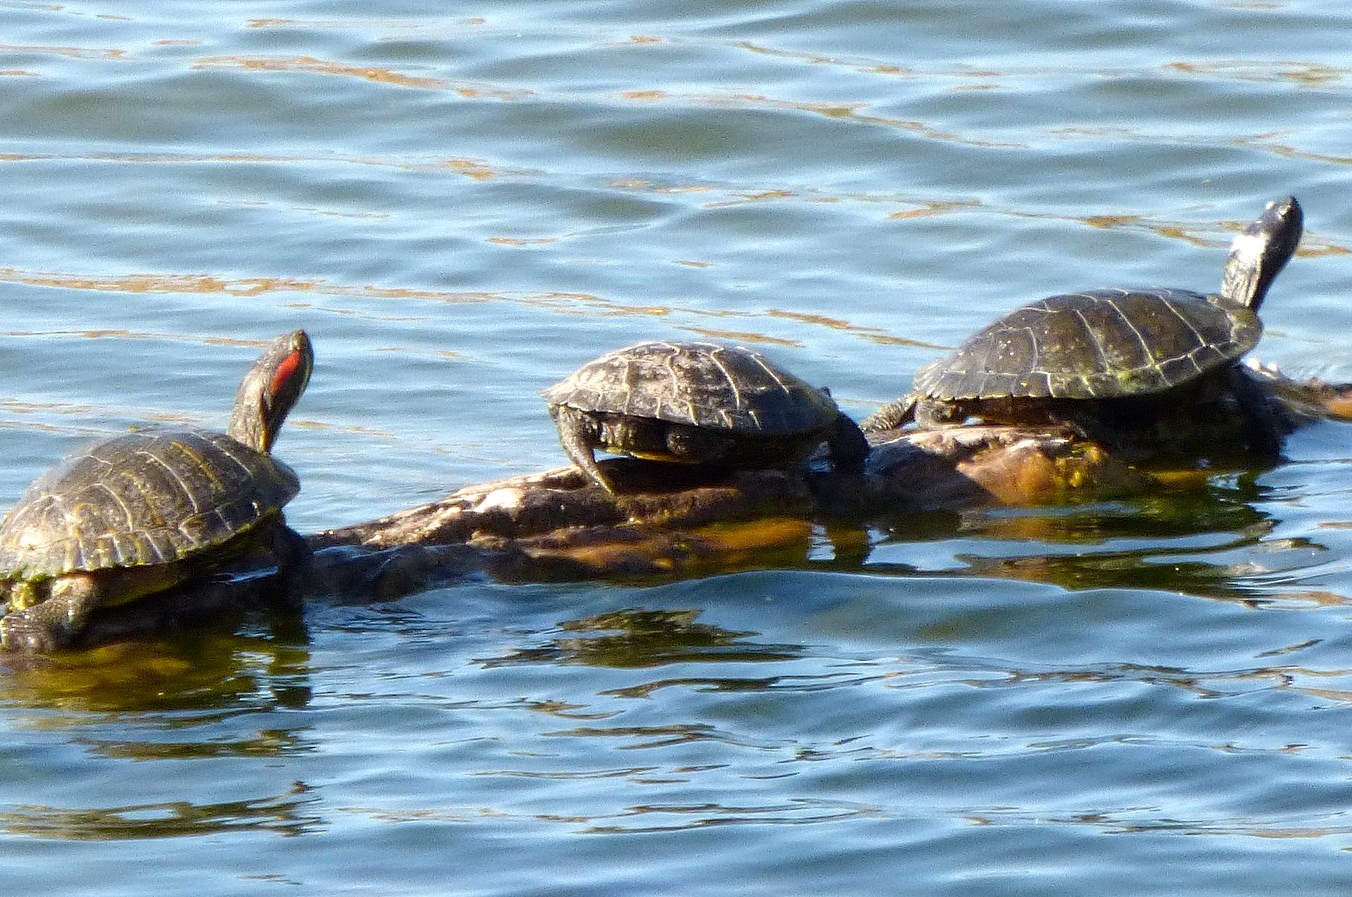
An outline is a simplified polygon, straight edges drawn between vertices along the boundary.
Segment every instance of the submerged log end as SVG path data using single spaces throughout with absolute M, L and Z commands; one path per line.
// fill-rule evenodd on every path
M 1146 488 L 1154 482 L 1150 476 L 1122 462 L 1101 447 L 1066 433 L 991 426 L 880 433 L 867 469 L 878 499 L 887 504 L 930 509 L 958 509 L 989 505 L 1035 505 L 1104 498 Z
M 1352 386 L 1325 384 L 1310 380 L 1306 385 L 1307 394 L 1312 395 L 1317 409 L 1323 417 L 1346 422 L 1352 421 Z

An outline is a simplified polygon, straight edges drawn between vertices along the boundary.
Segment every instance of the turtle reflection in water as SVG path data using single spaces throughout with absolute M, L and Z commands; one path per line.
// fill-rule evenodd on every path
M 1053 296 L 1012 311 L 969 338 L 953 353 L 916 373 L 912 393 L 863 421 L 864 430 L 886 430 L 914 420 L 924 428 L 961 422 L 969 418 L 1014 425 L 1069 424 L 1082 435 L 1131 455 L 1245 453 L 1275 455 L 1287 428 L 1272 401 L 1236 362 L 1257 343 L 1263 328 L 1256 314 L 1273 280 L 1293 254 L 1302 234 L 1303 214 L 1297 201 L 1291 197 L 1269 203 L 1263 214 L 1234 239 L 1218 296 L 1177 289 L 1105 289 Z
M 837 469 L 858 469 L 868 452 L 868 444 L 856 424 L 842 413 L 826 391 L 818 389 L 779 369 L 754 350 L 711 343 L 654 341 L 635 345 L 603 355 L 542 393 L 558 426 L 561 442 L 570 459 L 597 484 L 614 493 L 613 486 L 594 459 L 595 448 L 652 460 L 735 468 L 790 467 L 803 461 L 825 441 Z
M 146 429 L 102 441 L 69 457 L 33 483 L 0 525 L 0 585 L 7 612 L 0 620 L 0 640 L 7 649 L 46 651 L 76 642 L 94 609 L 127 603 L 210 572 L 220 562 L 257 546 L 273 553 L 280 571 L 304 564 L 309 555 L 303 540 L 285 526 L 280 508 L 300 491 L 297 474 L 269 454 L 279 428 L 308 383 L 313 365 L 312 345 L 303 330 L 279 337 L 243 377 L 226 434 L 183 427 Z

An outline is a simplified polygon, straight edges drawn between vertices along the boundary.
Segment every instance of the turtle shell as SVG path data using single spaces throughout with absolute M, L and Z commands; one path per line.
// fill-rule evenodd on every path
M 1012 311 L 967 339 L 954 353 L 920 370 L 914 378 L 914 394 L 941 401 L 1017 397 L 1068 399 L 1103 399 L 1156 394 L 1189 383 L 1238 359 L 1256 344 L 1263 330 L 1254 310 L 1228 303 L 1223 298 L 1174 289 L 1125 290 L 1105 289 L 1053 296 Z
M 288 466 L 223 434 L 186 428 L 148 429 L 102 441 L 65 459 L 30 485 L 0 526 L 0 566 L 12 580 L 43 579 L 78 571 L 97 571 L 111 568 L 171 564 L 222 545 L 272 515 L 299 492 L 299 479 Z
M 541 393 L 550 405 L 571 407 L 585 412 L 622 415 L 757 436 L 786 436 L 823 430 L 834 422 L 840 411 L 828 394 L 777 368 L 754 350 L 711 343 L 654 341 L 642 343 L 606 354 L 582 366 L 572 375 Z

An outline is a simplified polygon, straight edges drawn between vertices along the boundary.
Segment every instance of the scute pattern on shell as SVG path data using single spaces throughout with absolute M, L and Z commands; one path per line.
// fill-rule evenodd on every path
M 12 579 L 53 577 L 76 571 L 172 563 L 233 538 L 278 509 L 299 492 L 299 479 L 289 467 L 222 434 L 185 428 L 149 429 L 102 441 L 70 457 L 33 483 L 0 526 L 0 566 Z
M 1018 397 L 1097 399 L 1149 394 L 1167 390 L 1238 359 L 1257 343 L 1263 328 L 1252 310 L 1225 304 L 1221 299 L 1184 290 L 1162 289 L 1140 290 L 1105 289 L 1053 296 L 1011 312 L 969 338 L 954 353 L 918 371 L 913 382 L 916 395 L 943 400 Z
M 649 342 L 608 353 L 583 366 L 568 378 L 541 393 L 550 404 L 571 406 L 582 411 L 619 414 L 715 429 L 771 436 L 806 433 L 824 428 L 837 418 L 838 410 L 831 398 L 794 376 L 776 368 L 762 356 L 748 349 L 708 343 Z

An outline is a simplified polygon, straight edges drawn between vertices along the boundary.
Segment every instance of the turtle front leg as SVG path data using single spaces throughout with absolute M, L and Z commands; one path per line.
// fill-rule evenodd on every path
M 277 575 L 275 580 L 277 597 L 281 603 L 290 608 L 302 608 L 302 599 L 313 564 L 313 553 L 307 541 L 281 520 L 268 533 L 268 547 L 277 565 Z
M 7 650 L 38 652 L 47 652 L 70 646 L 85 629 L 92 611 L 101 603 L 101 594 L 95 578 L 85 573 L 72 573 L 53 580 L 49 585 L 49 597 L 22 610 L 9 611 L 0 621 L 0 646 Z
M 869 453 L 870 446 L 860 427 L 850 418 L 843 413 L 838 415 L 827 434 L 827 441 L 833 466 L 838 471 L 856 471 L 861 468 Z
M 595 459 L 594 446 L 599 436 L 599 424 L 589 415 L 565 405 L 551 407 L 557 426 L 561 445 L 571 461 L 594 482 L 613 495 L 615 491 L 601 470 Z
M 1247 453 L 1274 460 L 1280 456 L 1285 439 L 1297 426 L 1293 416 L 1272 393 L 1266 390 L 1248 369 L 1239 365 L 1232 365 L 1227 372 L 1228 398 L 1240 420 Z

